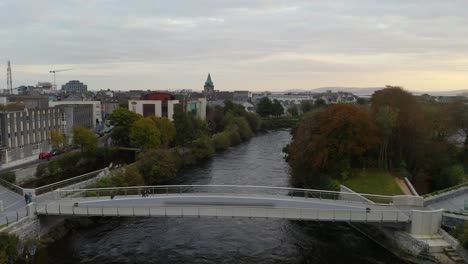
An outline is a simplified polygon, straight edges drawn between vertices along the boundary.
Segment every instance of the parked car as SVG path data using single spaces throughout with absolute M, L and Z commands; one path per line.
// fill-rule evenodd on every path
M 52 157 L 53 155 L 51 153 L 45 152 L 41 152 L 39 155 L 39 159 L 48 159 Z
M 63 153 L 63 151 L 59 150 L 53 150 L 49 153 L 53 156 L 56 156 Z

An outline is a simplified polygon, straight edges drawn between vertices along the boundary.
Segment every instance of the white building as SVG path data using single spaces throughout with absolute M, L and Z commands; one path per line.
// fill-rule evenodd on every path
M 168 103 L 163 104 L 163 101 L 159 100 L 129 100 L 128 106 L 130 111 L 134 112 L 141 115 L 145 117 L 147 116 L 166 117 L 173 122 L 174 105 L 180 102 L 177 100 L 170 100 L 164 101 Z
M 102 111 L 101 102 L 99 101 L 50 101 L 48 105 L 52 107 L 60 105 L 92 105 L 92 116 L 89 118 L 92 118 L 93 126 L 92 128 L 96 128 L 96 126 L 102 123 Z

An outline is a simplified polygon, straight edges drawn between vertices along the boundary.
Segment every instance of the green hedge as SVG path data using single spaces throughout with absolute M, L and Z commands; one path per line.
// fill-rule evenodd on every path
M 9 182 L 15 184 L 16 180 L 16 176 L 14 172 L 5 172 L 0 174 L 0 178 Z

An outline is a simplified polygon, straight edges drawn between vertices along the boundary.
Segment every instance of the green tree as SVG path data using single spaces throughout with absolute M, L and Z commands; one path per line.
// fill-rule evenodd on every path
M 184 146 L 191 143 L 195 138 L 194 126 L 192 121 L 189 115 L 185 113 L 181 105 L 176 105 L 174 108 L 174 112 L 173 116 L 174 120 L 174 124 L 176 131 L 175 141 L 177 145 Z
M 210 158 L 214 153 L 214 148 L 209 137 L 205 135 L 193 141 L 191 149 L 194 156 L 196 160 L 202 160 L 208 158 Z
M 173 141 L 175 137 L 176 133 L 176 129 L 174 125 L 168 118 L 162 117 L 163 118 L 152 117 L 152 118 L 155 123 L 161 134 L 160 140 L 162 145 L 167 146 L 169 146 Z
M 299 111 L 297 105 L 293 104 L 295 105 L 292 105 L 292 106 L 288 108 L 287 112 L 293 117 L 298 117 L 299 115 Z
M 158 147 L 161 143 L 161 133 L 156 124 L 154 120 L 150 117 L 145 117 L 147 118 L 142 118 L 134 122 L 130 130 L 130 141 L 133 146 L 138 147 L 143 149 L 154 148 Z
M 50 142 L 51 144 L 53 149 L 57 150 L 61 148 L 65 142 L 65 138 L 64 135 L 57 130 L 53 130 L 51 131 L 50 132 Z
M 273 104 L 271 100 L 267 97 L 264 97 L 260 99 L 256 106 L 256 112 L 262 117 L 267 117 L 273 114 Z
M 280 102 L 274 98 L 272 106 L 272 110 L 271 114 L 275 116 L 280 116 L 284 114 L 284 108 Z
M 77 126 L 73 127 L 73 142 L 81 147 L 81 152 L 83 153 L 90 154 L 94 154 L 98 147 L 98 139 L 90 130 L 80 126 Z
M 214 148 L 216 149 L 214 150 L 225 150 L 229 148 L 230 146 L 230 138 L 228 133 L 226 132 L 219 132 L 221 133 L 214 134 L 212 138 Z
M 305 100 L 301 101 L 300 105 L 300 109 L 302 113 L 306 113 L 314 109 L 314 105 L 313 101 L 309 100 Z
M 408 170 L 411 174 L 415 175 L 422 171 L 426 165 L 424 161 L 424 156 L 427 150 L 425 149 L 427 136 L 427 125 L 421 105 L 412 94 L 399 87 L 387 86 L 387 88 L 375 92 L 372 96 L 371 110 L 374 116 L 383 108 L 389 108 L 396 113 L 396 122 L 388 143 L 388 157 L 391 161 L 393 165 L 406 164 Z
M 381 108 L 375 117 L 376 123 L 379 129 L 380 134 L 382 139 L 382 143 L 380 147 L 379 160 L 380 167 L 388 170 L 391 165 L 389 164 L 388 153 L 389 142 L 390 140 L 397 121 L 397 111 L 388 106 Z
M 325 100 L 324 100 L 320 98 L 316 100 L 314 104 L 314 105 L 316 108 L 320 108 L 326 106 L 326 104 Z
M 111 124 L 115 126 L 111 134 L 112 141 L 114 145 L 123 146 L 130 146 L 131 144 L 129 134 L 130 136 L 130 130 L 134 122 L 142 118 L 142 116 L 130 111 L 126 108 L 116 108 L 110 116 Z
M 157 149 L 148 149 L 140 154 L 137 165 L 139 171 L 143 176 L 145 180 L 146 184 L 152 185 L 165 183 L 172 179 L 177 175 L 178 167 L 176 160 L 173 153 L 169 150 Z

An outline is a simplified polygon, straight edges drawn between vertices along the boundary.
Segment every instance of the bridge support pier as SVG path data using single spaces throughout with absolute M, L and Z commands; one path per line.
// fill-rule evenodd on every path
M 436 234 L 441 226 L 442 220 L 442 216 L 443 210 L 421 211 L 423 210 L 412 210 L 410 233 L 413 235 L 431 235 Z

